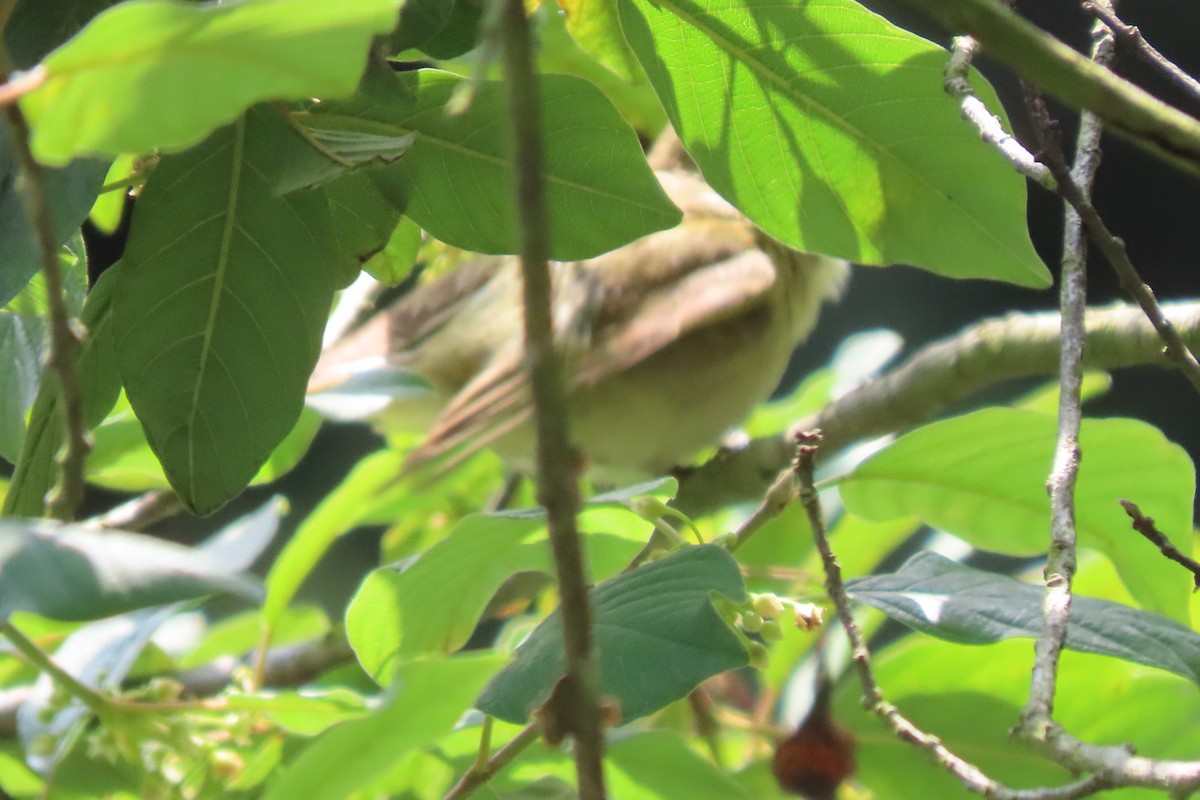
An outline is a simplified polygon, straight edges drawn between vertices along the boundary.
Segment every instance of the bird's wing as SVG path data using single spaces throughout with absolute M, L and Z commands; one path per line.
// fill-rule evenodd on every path
M 689 333 L 759 308 L 778 277 L 772 260 L 754 245 L 753 231 L 743 222 L 700 220 L 647 237 L 620 250 L 586 262 L 557 265 L 556 326 L 565 367 L 568 391 L 629 369 Z M 440 467 L 456 463 L 528 421 L 533 411 L 519 341 L 497 353 L 488 365 L 452 398 L 423 444 L 409 456 L 410 469 L 437 463 Z

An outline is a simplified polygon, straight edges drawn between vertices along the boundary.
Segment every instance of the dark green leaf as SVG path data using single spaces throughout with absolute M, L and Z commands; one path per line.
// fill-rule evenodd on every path
M 408 49 L 419 46 L 441 31 L 451 19 L 455 6 L 454 0 L 405 0 L 400 12 L 399 23 L 390 36 L 388 42 L 390 53 L 395 54 Z
M 484 5 L 483 0 L 453 0 L 452 9 L 446 22 L 438 31 L 421 42 L 420 49 L 425 53 L 435 59 L 446 60 L 456 58 L 475 48 L 479 40 Z
M 394 136 L 415 132 L 418 137 L 407 155 L 395 164 L 367 173 L 394 202 L 406 200 L 405 213 L 435 238 L 464 249 L 493 254 L 516 252 L 518 227 L 515 206 L 509 117 L 502 83 L 484 81 L 467 112 L 449 116 L 444 109 L 463 79 L 431 69 L 394 75 L 375 69 L 367 75 L 357 96 L 346 101 L 322 103 L 310 115 L 363 116 L 390 126 Z M 641 236 L 677 224 L 681 215 L 665 196 L 647 164 L 635 133 L 593 85 L 575 77 L 547 75 L 541 77 L 546 190 L 553 258 L 569 261 L 598 255 Z
M 218 5 L 146 0 L 121 4 L 97 16 L 76 37 L 44 59 L 45 81 L 21 101 L 34 126 L 32 146 L 40 161 L 59 166 L 77 156 L 95 153 L 147 152 L 159 148 L 179 149 L 199 142 L 216 127 L 231 122 L 252 104 L 264 99 L 338 96 L 352 92 L 361 73 L 371 36 L 390 30 L 396 20 L 397 0 L 364 0 L 349 4 L 333 4 L 318 0 L 294 0 Z
M 243 489 L 294 425 L 301 410 L 308 377 L 319 353 L 320 339 L 334 289 L 335 238 L 325 197 L 314 191 L 276 197 L 256 165 L 266 160 L 283 120 L 261 107 L 192 150 L 163 158 L 144 189 L 135 211 L 113 315 L 116 355 L 129 399 L 174 489 L 197 514 L 211 512 Z
M 261 594 L 257 586 L 199 551 L 141 535 L 58 524 L 49 521 L 0 520 L 0 620 L 19 610 L 61 620 L 89 620 L 220 592 L 231 592 L 252 597 Z
M 9 58 L 17 69 L 29 69 L 47 54 L 75 34 L 96 14 L 115 4 L 119 0 L 55 0 L 51 4 L 41 0 L 17 0 L 3 31 Z
M 746 600 L 737 564 L 725 549 L 708 545 L 688 548 L 604 582 L 592 592 L 597 648 L 603 695 L 615 698 L 623 721 L 639 718 L 683 697 L 705 678 L 749 663 L 745 645 L 713 607 L 714 594 L 738 603 Z M 510 663 L 486 688 L 476 704 L 484 712 L 513 723 L 526 722 L 531 712 L 546 701 L 552 688 L 564 673 L 561 615 L 556 611 L 531 634 Z
M 971 569 L 932 552 L 921 552 L 911 558 L 895 573 L 855 579 L 846 584 L 853 598 L 881 610 L 909 627 L 947 640 L 967 644 L 986 644 L 1013 637 L 1035 638 L 1042 629 L 1042 587 L 1008 577 Z M 1166 617 L 1099 599 L 1077 596 L 1072 599 L 1066 645 L 1074 650 L 1111 656 L 1163 669 L 1200 683 L 1200 635 Z
M 852 0 L 831 0 L 817 4 L 780 4 L 771 0 L 754 0 L 733 4 L 709 0 L 621 0 L 622 27 L 679 134 L 711 185 L 766 231 L 791 246 L 870 264 L 908 263 L 953 277 L 986 277 L 1042 288 L 1050 283 L 1050 275 L 1030 243 L 1025 221 L 1025 181 L 961 118 L 955 101 L 942 90 L 946 51 L 895 26 Z M 994 93 L 978 75 L 975 88 L 993 111 L 1002 111 Z
M 1022 555 L 1042 553 L 1049 544 L 1050 508 L 1044 485 L 1052 464 L 1056 419 L 1036 412 L 992 408 L 926 425 L 908 433 L 862 463 L 840 483 L 841 496 L 851 512 L 875 521 L 913 516 L 986 549 Z M 1082 456 L 1076 491 L 1078 544 L 1100 550 L 1112 560 L 1131 594 L 1145 607 L 1183 621 L 1187 615 L 1189 582 L 1183 572 L 1166 572 L 1159 552 L 1133 532 L 1118 499 L 1129 498 L 1155 519 L 1179 549 L 1189 552 L 1195 472 L 1188 454 L 1145 422 L 1123 419 L 1083 420 L 1080 438 Z
M 6 305 L 39 270 L 41 262 L 35 233 L 25 214 L 16 186 L 17 170 L 9 141 L 9 130 L 6 124 L 0 127 L 0 306 Z M 59 169 L 49 169 L 44 172 L 44 187 L 47 204 L 53 219 L 56 242 L 61 244 L 77 231 L 94 203 L 108 167 L 107 162 L 90 160 L 78 161 Z
M 47 494 L 55 484 L 59 470 L 55 460 L 64 440 L 64 419 L 58 391 L 52 385 L 42 384 L 30 412 L 29 423 L 2 512 L 4 516 L 38 517 L 43 514 Z M 110 311 L 113 290 L 122 267 L 118 264 L 106 271 L 98 280 L 84 302 L 81 319 L 89 334 L 75 363 L 81 384 L 86 428 L 93 429 L 109 413 L 120 392 L 120 381 L 113 352 L 113 334 Z

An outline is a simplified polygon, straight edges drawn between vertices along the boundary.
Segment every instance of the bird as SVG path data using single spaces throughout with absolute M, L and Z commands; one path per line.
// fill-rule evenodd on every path
M 685 157 L 659 157 L 656 175 L 667 195 L 684 213 L 679 224 L 588 260 L 552 263 L 552 311 L 556 344 L 564 365 L 570 437 L 590 478 L 607 485 L 622 485 L 670 472 L 715 443 L 776 390 L 794 349 L 812 331 L 822 304 L 840 296 L 849 268 L 841 259 L 791 250 L 763 232 L 710 187 Z M 308 387 L 315 406 L 339 416 L 340 390 L 364 372 L 381 367 L 417 376 L 419 391 L 405 389 L 377 404 L 367 416 L 381 430 L 425 428 L 428 435 L 408 456 L 408 469 L 445 468 L 482 449 L 493 448 L 515 471 L 534 474 L 533 406 L 524 366 L 520 266 L 514 257 L 481 256 L 407 293 L 323 353 Z

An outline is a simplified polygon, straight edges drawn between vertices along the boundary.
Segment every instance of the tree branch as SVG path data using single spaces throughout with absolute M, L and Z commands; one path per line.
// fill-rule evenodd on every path
M 539 84 L 533 64 L 529 25 L 522 0 L 493 0 L 498 3 L 505 78 L 515 151 L 514 160 L 521 248 L 526 357 L 533 402 L 537 440 L 538 497 L 546 512 L 561 604 L 567 673 L 545 708 L 547 724 L 574 736 L 576 770 L 581 800 L 605 799 L 603 764 L 604 737 L 599 696 L 600 678 L 592 647 L 592 617 L 587 590 L 588 582 L 576 517 L 579 504 L 576 459 L 568 439 L 565 386 L 561 358 L 553 343 L 547 217 L 542 180 L 543 174 Z
M 1120 45 L 1133 51 L 1144 61 L 1157 69 L 1179 88 L 1195 100 L 1200 101 L 1200 81 L 1198 81 L 1167 58 L 1147 41 L 1137 27 L 1126 25 L 1116 13 L 1111 0 L 1085 0 L 1082 4 L 1083 10 L 1103 23 L 1110 31 Z
M 694 518 L 720 506 L 759 499 L 767 487 L 792 456 L 793 432 L 819 428 L 826 434 L 822 454 L 833 454 L 858 441 L 903 430 L 925 422 L 952 405 L 984 389 L 1015 379 L 1052 375 L 1057 371 L 1060 340 L 1060 315 L 1056 312 L 1016 313 L 976 323 L 947 338 L 922 347 L 895 368 L 858 386 L 830 403 L 819 412 L 797 422 L 788 434 L 755 440 L 739 450 L 720 453 L 708 463 L 682 476 L 677 508 Z M 1125 303 L 1089 310 L 1086 318 L 1085 369 L 1108 370 L 1144 365 L 1166 366 L 1160 338 L 1139 308 Z M 1165 303 L 1163 309 L 1186 343 L 1200 347 L 1200 301 Z

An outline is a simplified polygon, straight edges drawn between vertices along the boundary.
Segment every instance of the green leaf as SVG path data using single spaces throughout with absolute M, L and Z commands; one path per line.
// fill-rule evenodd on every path
M 1049 286 L 1050 275 L 1030 244 L 1025 219 L 1025 182 L 960 116 L 955 101 L 942 90 L 946 51 L 893 25 L 851 0 L 831 0 L 817 4 L 781 4 L 768 0 L 730 4 L 709 0 L 623 0 L 620 6 L 622 27 L 675 127 L 709 183 L 769 233 L 790 246 L 868 264 L 908 263 L 952 277 L 987 277 L 1034 287 Z M 993 91 L 976 74 L 975 89 L 996 114 L 1002 111 Z
M 44 59 L 45 82 L 21 100 L 34 126 L 32 146 L 40 161 L 59 166 L 78 156 L 95 153 L 147 152 L 158 148 L 177 149 L 196 144 L 216 127 L 233 121 L 249 106 L 264 99 L 323 97 L 350 94 L 359 79 L 372 35 L 389 31 L 395 22 L 398 0 L 368 0 L 334 5 L 320 0 L 260 0 L 251 4 L 182 3 L 169 0 L 129 0 L 99 15 L 70 41 Z
M 0 306 L 4 306 L 19 293 L 40 268 L 41 259 L 35 231 L 26 216 L 16 185 L 18 171 L 9 140 L 9 127 L 0 125 Z M 46 202 L 53 219 L 56 244 L 62 244 L 77 231 L 94 203 L 108 167 L 106 161 L 82 160 L 61 168 L 45 170 L 43 177 Z
M 394 164 L 371 173 L 372 180 L 389 182 L 392 196 L 407 197 L 406 214 L 437 239 L 463 249 L 492 254 L 515 253 L 518 245 L 509 117 L 502 83 L 483 81 L 470 107 L 463 114 L 449 115 L 444 109 L 463 79 L 433 69 L 395 75 L 375 69 L 365 79 L 358 95 L 344 102 L 323 103 L 312 111 L 313 119 L 325 114 L 366 117 L 391 126 L 392 135 L 417 134 L 409 154 Z M 676 225 L 682 217 L 665 195 L 646 162 L 636 134 L 595 86 L 580 78 L 548 74 L 540 78 L 546 197 L 553 259 L 572 260 L 596 256 L 646 234 Z
M 266 579 L 267 597 L 263 607 L 264 624 L 272 629 L 285 611 L 302 583 L 334 541 L 357 526 L 364 515 L 372 510 L 371 500 L 396 480 L 403 466 L 403 456 L 387 449 L 365 457 L 335 489 L 329 493 L 299 526 L 271 567 Z
M 536 541 L 527 541 L 544 530 L 544 516 L 537 512 L 512 512 L 504 514 L 472 515 L 459 522 L 450 535 L 400 571 L 388 567 L 371 572 L 346 611 L 347 635 L 363 668 L 381 684 L 389 685 L 401 664 L 427 654 L 450 654 L 462 647 L 474 629 L 488 601 L 508 576 L 523 570 L 551 571 L 552 566 L 543 535 Z
M 366 717 L 345 722 L 327 731 L 300 755 L 265 794 L 265 800 L 302 797 L 312 800 L 341 800 L 377 777 L 410 750 L 430 743 L 449 732 L 485 682 L 502 661 L 496 655 L 467 655 L 451 658 L 412 662 L 402 667 L 397 675 L 392 695 L 378 710 Z
M 592 593 L 602 694 L 615 698 L 623 721 L 639 718 L 681 698 L 707 677 L 748 664 L 746 646 L 713 607 L 714 594 L 738 603 L 746 600 L 737 564 L 728 552 L 718 546 L 692 546 L 600 584 Z M 532 710 L 543 704 L 565 671 L 562 644 L 562 619 L 557 610 L 531 634 L 510 663 L 486 688 L 476 704 L 484 712 L 513 723 L 527 721 Z
M 365 167 L 379 167 L 395 162 L 410 149 L 415 137 L 414 132 L 395 129 L 363 117 L 302 110 L 285 112 L 292 136 L 283 137 L 275 149 L 276 157 L 264 168 L 276 194 L 285 194 L 300 189 L 311 188 Z
M 1021 555 L 1043 552 L 1049 545 L 1050 506 L 1044 485 L 1051 466 L 1055 435 L 1055 419 L 1035 412 L 991 408 L 924 426 L 905 435 L 860 465 L 840 482 L 841 497 L 850 511 L 873 521 L 913 516 L 982 548 Z M 1187 618 L 1189 581 L 1182 571 L 1168 571 L 1159 552 L 1133 531 L 1117 500 L 1126 498 L 1138 504 L 1183 552 L 1189 552 L 1195 469 L 1186 453 L 1145 422 L 1122 419 L 1096 420 L 1083 420 L 1080 441 L 1082 456 L 1076 492 L 1076 522 L 1080 546 L 1099 549 L 1113 561 L 1131 594 L 1146 608 L 1182 621 Z
M 987 644 L 1007 638 L 1036 638 L 1043 626 L 1042 603 L 1043 587 L 1009 577 L 972 569 L 932 552 L 917 553 L 896 572 L 851 580 L 846 586 L 855 600 L 871 605 L 908 626 L 937 637 L 964 644 Z M 1076 595 L 1072 599 L 1066 646 L 1077 651 L 1100 654 L 1163 669 L 1200 684 L 1200 636 L 1171 619 L 1115 603 Z
M 566 13 L 566 28 L 578 45 L 603 65 L 628 82 L 633 82 L 641 76 L 641 69 L 632 50 L 626 41 L 620 25 L 616 0 L 559 0 L 558 4 Z
M 1016 407 L 1055 416 L 1058 411 L 1060 388 L 1059 382 L 1055 379 L 1028 393 L 1013 404 Z M 1081 388 L 1081 401 L 1085 403 L 1089 400 L 1105 395 L 1111 390 L 1112 378 L 1107 372 L 1090 371 L 1083 374 Z
M 343 687 L 334 687 L 328 690 L 317 690 L 265 692 L 253 695 L 231 694 L 226 699 L 228 709 L 261 713 L 285 731 L 304 736 L 314 736 L 339 723 L 365 716 L 370 709 L 366 699 L 357 693 Z
M 57 389 L 43 382 L 30 412 L 28 425 L 9 491 L 4 501 L 3 516 L 35 517 L 43 514 L 46 497 L 57 480 L 59 469 L 56 458 L 64 440 L 64 416 Z M 91 430 L 106 416 L 115 403 L 120 391 L 120 381 L 115 362 L 111 316 L 111 296 L 122 266 L 118 263 L 102 274 L 84 302 L 80 319 L 89 333 L 76 362 L 76 370 L 80 380 L 83 398 L 85 426 Z
M 420 49 L 425 53 L 435 59 L 446 60 L 457 58 L 475 48 L 479 40 L 485 0 L 451 0 L 453 6 L 449 16 L 445 23 L 438 31 L 421 42 Z
M 0 451 L 0 456 L 13 463 L 17 461 L 25 431 L 26 413 L 36 398 L 42 371 L 42 361 L 46 345 L 47 326 L 43 318 L 0 311 L 0 388 Z
M 256 165 L 270 158 L 270 149 L 283 122 L 272 112 L 259 108 L 231 127 L 220 130 L 199 147 L 163 159 L 145 186 L 135 210 L 118 293 L 113 304 L 116 357 L 129 399 L 172 486 L 191 510 L 203 514 L 215 510 L 244 488 L 297 421 L 333 294 L 334 237 L 326 199 L 317 191 L 275 197 Z
M 395 227 L 382 250 L 375 253 L 362 265 L 362 269 L 384 285 L 398 285 L 407 278 L 416 262 L 422 240 L 421 229 L 413 222 L 405 216 Z
M 419 46 L 442 30 L 450 20 L 455 7 L 455 0 L 405 0 L 401 8 L 399 23 L 389 37 L 388 44 L 390 53 L 395 54 L 408 49 Z
M 225 591 L 255 598 L 260 592 L 255 584 L 197 550 L 135 534 L 29 520 L 1 520 L 0 525 L 0 620 L 19 610 L 61 620 L 89 620 Z
M 748 800 L 753 796 L 741 787 L 725 772 L 690 748 L 678 732 L 666 730 L 644 731 L 616 739 L 607 747 L 606 760 L 610 770 L 610 786 L 613 796 L 629 800 L 656 800 L 660 798 L 687 798 L 691 800 Z

